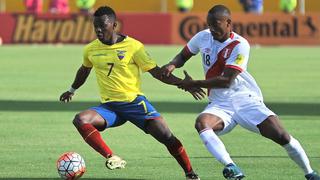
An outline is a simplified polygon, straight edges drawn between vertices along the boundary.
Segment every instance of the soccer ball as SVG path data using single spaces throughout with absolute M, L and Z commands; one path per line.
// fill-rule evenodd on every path
M 62 154 L 58 160 L 57 161 L 57 167 L 58 173 L 62 179 L 70 180 L 74 180 L 78 179 L 85 173 L 86 169 L 84 160 L 78 153 L 72 152 L 67 152 L 63 154 Z

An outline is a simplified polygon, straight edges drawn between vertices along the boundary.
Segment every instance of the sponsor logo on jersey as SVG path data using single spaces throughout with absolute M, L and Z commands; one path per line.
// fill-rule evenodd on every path
M 209 48 L 205 48 L 204 51 L 204 53 L 209 54 L 211 53 L 211 49 Z
M 242 54 L 238 54 L 237 58 L 236 58 L 235 62 L 237 65 L 241 65 L 242 64 L 244 60 L 244 56 Z

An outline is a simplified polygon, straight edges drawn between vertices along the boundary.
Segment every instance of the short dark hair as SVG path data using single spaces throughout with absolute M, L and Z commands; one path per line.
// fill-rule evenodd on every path
M 112 18 L 116 19 L 116 14 L 114 10 L 110 7 L 108 6 L 103 6 L 99 7 L 94 13 L 94 16 L 97 17 L 101 16 L 106 15 L 109 17 L 114 17 Z
M 226 6 L 222 5 L 216 5 L 212 7 L 208 12 L 208 14 L 213 14 L 211 15 L 216 14 L 220 14 L 225 16 L 229 16 L 231 15 L 231 11 Z

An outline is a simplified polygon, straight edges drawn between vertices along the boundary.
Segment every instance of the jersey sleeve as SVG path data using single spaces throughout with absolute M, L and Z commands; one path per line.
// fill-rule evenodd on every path
M 231 68 L 236 69 L 242 72 L 243 71 L 247 69 L 247 67 L 249 56 L 250 47 L 248 43 L 242 42 L 235 46 L 235 47 L 231 53 L 230 57 L 226 60 L 226 68 Z
M 83 48 L 83 66 L 87 67 L 91 67 L 89 68 L 93 67 L 93 66 L 88 57 L 88 50 L 89 50 L 88 46 L 85 46 L 84 50 Z
M 149 54 L 145 49 L 143 44 L 139 43 L 135 53 L 134 54 L 133 59 L 136 64 L 141 68 L 143 72 L 146 72 L 152 69 L 157 66 L 156 62 L 153 60 Z
M 201 33 L 197 33 L 196 35 L 191 38 L 187 44 L 187 46 L 186 46 L 191 53 L 195 55 L 198 53 L 199 53 L 200 49 L 199 47 L 201 38 Z

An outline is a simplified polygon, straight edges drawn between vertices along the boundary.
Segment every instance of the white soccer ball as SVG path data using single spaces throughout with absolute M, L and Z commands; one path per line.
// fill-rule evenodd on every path
M 77 153 L 73 152 L 67 152 L 63 154 L 62 154 L 58 160 L 57 161 L 57 167 L 58 173 L 62 179 L 70 180 L 74 180 L 78 179 L 85 173 L 86 169 L 85 163 L 83 158 Z

